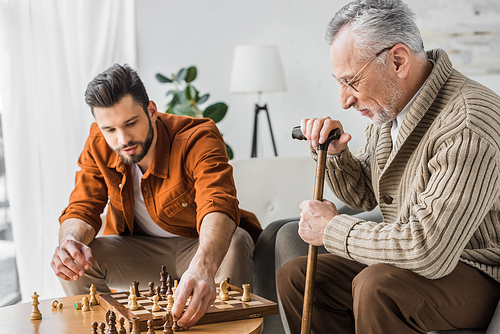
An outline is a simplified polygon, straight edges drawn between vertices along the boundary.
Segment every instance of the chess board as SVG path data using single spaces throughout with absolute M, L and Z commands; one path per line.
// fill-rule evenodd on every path
M 199 320 L 198 324 L 204 324 L 260 317 L 277 314 L 278 310 L 277 304 L 259 296 L 251 293 L 251 302 L 241 302 L 242 293 L 242 289 L 231 285 L 230 297 L 227 301 L 218 300 L 219 288 L 217 285 L 217 298 L 207 311 L 203 317 Z M 155 329 L 163 329 L 163 322 L 162 318 L 166 313 L 166 309 L 167 303 L 166 298 L 158 303 L 161 309 L 159 312 L 152 312 L 153 302 L 153 298 L 146 296 L 149 290 L 140 290 L 140 297 L 136 297 L 140 309 L 132 311 L 128 308 L 128 300 L 129 292 L 122 292 L 103 294 L 99 294 L 99 302 L 102 308 L 112 310 L 116 313 L 117 318 L 124 317 L 131 324 L 131 318 L 139 318 L 139 328 L 142 332 L 147 330 L 147 321 L 152 319 Z

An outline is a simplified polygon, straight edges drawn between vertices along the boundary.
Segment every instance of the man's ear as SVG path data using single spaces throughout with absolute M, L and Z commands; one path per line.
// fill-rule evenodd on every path
M 149 101 L 148 108 L 148 114 L 152 123 L 156 122 L 158 111 L 157 113 L 157 108 L 155 103 L 153 102 L 155 101 Z
M 390 65 L 395 74 L 401 79 L 407 78 L 409 71 L 410 67 L 412 58 L 412 54 L 410 49 L 406 45 L 402 44 L 398 44 L 392 48 L 389 55 L 392 63 Z

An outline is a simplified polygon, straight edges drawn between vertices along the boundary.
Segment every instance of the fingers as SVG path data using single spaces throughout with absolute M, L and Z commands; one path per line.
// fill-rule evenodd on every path
M 176 291 L 175 301 L 172 312 L 174 319 L 178 319 L 177 324 L 185 330 L 195 325 L 198 321 L 205 313 L 206 311 L 215 299 L 215 285 L 212 286 L 204 280 L 198 280 L 191 277 L 183 277 L 181 283 Z M 189 296 L 191 296 L 191 300 L 183 315 L 182 313 L 183 309 Z
M 323 144 L 326 140 L 331 131 L 336 128 L 340 128 L 343 134 L 343 129 L 341 124 L 338 120 L 333 120 L 329 117 L 322 117 L 324 118 L 305 119 L 301 120 L 301 129 L 303 133 L 309 141 L 309 145 L 315 147 L 319 144 Z
M 64 280 L 77 280 L 79 277 L 84 275 L 84 270 L 89 269 L 92 265 L 92 254 L 91 249 L 82 243 L 71 240 L 67 240 L 61 245 L 56 247 L 51 263 L 51 266 L 56 276 Z

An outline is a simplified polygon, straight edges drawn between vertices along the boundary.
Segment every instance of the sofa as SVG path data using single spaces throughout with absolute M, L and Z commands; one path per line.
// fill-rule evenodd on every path
M 276 291 L 276 272 L 289 260 L 298 256 L 307 255 L 308 245 L 301 240 L 297 233 L 300 201 L 312 198 L 315 178 L 315 161 L 309 155 L 289 157 L 253 158 L 230 161 L 234 170 L 234 177 L 241 208 L 253 212 L 258 218 L 264 230 L 255 245 L 253 277 L 253 292 L 267 299 L 279 303 Z M 363 212 L 350 209 L 334 196 L 325 183 L 324 198 L 333 202 L 341 213 L 356 215 L 365 220 L 382 221 L 381 212 L 377 209 L 370 212 Z M 429 334 L 487 334 L 500 333 L 500 303 L 487 330 L 461 330 L 432 332 Z M 280 314 L 266 317 L 264 323 L 263 334 L 269 334 L 289 333 L 286 322 L 281 320 L 284 315 L 280 307 Z M 327 252 L 321 246 L 318 251 L 322 253 Z

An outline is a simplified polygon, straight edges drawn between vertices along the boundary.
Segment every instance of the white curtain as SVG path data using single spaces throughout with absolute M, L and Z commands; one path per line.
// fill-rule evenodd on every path
M 0 0 L 0 76 L 4 105 L 2 117 L 5 151 L 6 170 L 16 255 L 20 284 L 23 301 L 30 301 L 30 296 L 35 290 L 44 299 L 63 295 L 59 282 L 50 267 L 51 257 L 58 243 L 59 215 L 67 204 L 70 193 L 73 188 L 78 157 L 83 147 L 91 123 L 93 119 L 83 97 L 87 83 L 100 72 L 116 62 L 136 66 L 135 0 Z

